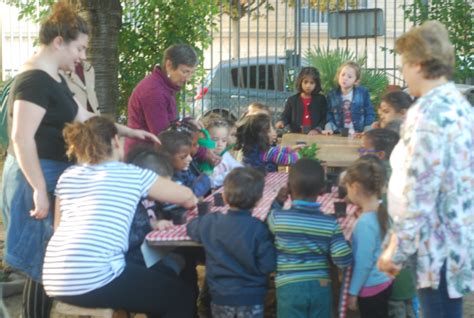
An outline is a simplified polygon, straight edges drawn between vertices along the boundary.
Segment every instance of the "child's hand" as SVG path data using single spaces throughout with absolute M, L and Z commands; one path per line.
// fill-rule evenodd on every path
M 376 121 L 374 122 L 373 122 L 371 126 L 373 128 L 371 129 L 376 129 L 381 128 L 380 122 Z
M 278 121 L 277 123 L 276 121 L 275 128 L 278 129 L 282 129 L 286 126 L 285 125 L 283 121 Z
M 156 220 L 151 222 L 151 225 L 154 230 L 158 230 L 161 231 L 166 230 L 174 226 L 172 221 L 168 220 Z
M 357 296 L 349 295 L 348 300 L 348 308 L 351 310 L 356 311 L 358 309 L 357 302 Z
M 321 132 L 315 129 L 313 129 L 309 131 L 308 134 L 309 135 L 317 135 L 321 134 Z
M 279 192 L 278 192 L 275 200 L 276 200 L 282 207 L 288 198 L 289 194 L 288 187 L 286 186 L 284 186 L 280 188 Z
M 221 162 L 222 158 L 212 150 L 211 149 L 207 149 L 205 157 L 205 159 L 210 165 L 215 166 L 219 164 Z
M 321 133 L 324 135 L 332 135 L 334 132 L 332 130 L 328 129 L 329 130 L 323 130 Z
M 289 146 L 290 150 L 295 151 L 297 151 L 307 146 L 306 144 L 295 144 L 297 145 L 293 145 Z

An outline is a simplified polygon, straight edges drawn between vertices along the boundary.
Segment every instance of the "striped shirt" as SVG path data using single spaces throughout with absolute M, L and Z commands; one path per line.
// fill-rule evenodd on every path
M 125 266 L 124 254 L 128 249 L 128 238 L 132 219 L 137 205 L 142 198 L 148 196 L 148 191 L 157 179 L 157 175 L 153 172 L 120 162 L 107 162 L 95 165 L 79 165 L 68 168 L 61 176 L 56 187 L 56 194 L 60 199 L 61 221 L 47 247 L 43 270 L 43 283 L 48 296 L 55 296 L 81 295 L 106 285 L 121 274 Z
M 295 200 L 291 208 L 287 210 L 273 210 L 270 214 L 268 220 L 270 230 L 274 233 L 277 252 L 277 263 L 276 288 L 287 284 L 320 279 L 329 279 L 329 256 L 333 263 L 340 267 L 345 267 L 350 265 L 352 261 L 352 253 L 348 243 L 344 238 L 340 227 L 334 216 L 326 215 L 321 212 L 319 203 Z

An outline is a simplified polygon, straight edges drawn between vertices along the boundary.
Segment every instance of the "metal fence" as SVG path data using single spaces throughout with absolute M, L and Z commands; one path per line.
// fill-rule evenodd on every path
M 224 0 L 220 1 L 220 14 L 217 20 L 217 28 L 212 31 L 213 43 L 205 53 L 204 65 L 208 74 L 192 99 L 188 98 L 189 109 L 194 116 L 202 115 L 213 109 L 218 109 L 234 114 L 237 118 L 251 102 L 260 102 L 269 106 L 277 113 L 281 110 L 287 97 L 293 94 L 292 79 L 300 67 L 306 63 L 305 57 L 307 52 L 318 48 L 325 50 L 344 49 L 351 50 L 357 57 L 364 56 L 368 58 L 362 69 L 383 70 L 388 77 L 390 84 L 403 86 L 403 81 L 397 69 L 398 59 L 392 51 L 397 37 L 407 30 L 411 25 L 404 17 L 403 7 L 414 3 L 408 0 L 359 0 L 354 7 L 342 0 L 292 0 L 254 1 L 252 5 L 245 8 L 234 6 L 234 16 L 225 12 L 237 1 Z M 330 10 L 330 4 L 336 5 L 339 10 Z M 242 16 L 239 20 L 235 16 Z
M 357 56 L 367 56 L 367 62 L 362 68 L 385 71 L 391 84 L 403 86 L 400 74 L 397 70 L 398 61 L 396 56 L 389 51 L 394 48 L 395 39 L 412 25 L 404 19 L 403 7 L 412 4 L 414 0 L 358 0 L 356 5 L 350 6 L 355 2 L 342 0 L 250 0 L 246 1 L 222 0 L 219 5 L 220 14 L 215 21 L 217 27 L 211 30 L 212 44 L 205 52 L 204 65 L 207 75 L 194 93 L 183 97 L 187 105 L 185 112 L 195 116 L 201 115 L 212 109 L 224 109 L 238 117 L 251 102 L 260 102 L 268 105 L 277 113 L 283 106 L 286 98 L 294 93 L 292 82 L 301 65 L 305 64 L 305 55 L 309 49 L 321 48 L 326 50 L 347 49 L 351 51 Z M 38 26 L 25 20 L 20 21 L 16 20 L 17 10 L 0 2 L 2 12 L 0 24 L 1 50 L 0 66 L 3 81 L 18 72 L 18 68 L 33 52 L 34 48 L 33 44 L 38 32 Z M 237 2 L 246 3 L 248 7 L 237 7 L 233 15 L 225 13 Z M 340 9 L 331 11 L 330 4 L 334 4 Z

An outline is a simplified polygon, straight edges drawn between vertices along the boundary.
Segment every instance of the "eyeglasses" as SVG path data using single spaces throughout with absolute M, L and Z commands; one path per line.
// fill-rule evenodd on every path
M 361 147 L 362 148 L 358 148 L 359 157 L 360 156 L 368 154 L 374 154 L 380 152 L 379 150 L 372 149 L 368 149 Z

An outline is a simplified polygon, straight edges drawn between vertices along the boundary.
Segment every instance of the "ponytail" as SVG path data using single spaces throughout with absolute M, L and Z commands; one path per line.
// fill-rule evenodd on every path
M 382 198 L 386 183 L 386 172 L 381 159 L 376 156 L 368 155 L 360 158 L 353 163 L 346 171 L 343 182 L 351 184 L 357 182 L 361 185 L 368 194 L 375 194 L 379 200 Z M 377 218 L 379 225 L 382 239 L 386 234 L 389 227 L 389 216 L 386 207 L 380 202 L 377 212 Z
M 80 163 L 96 164 L 104 160 L 112 154 L 112 146 L 111 141 L 118 132 L 114 123 L 110 120 L 104 117 L 93 117 L 83 123 L 77 122 L 67 124 L 63 131 L 63 135 L 67 146 L 66 156 L 67 155 L 69 159 L 75 159 Z
M 381 239 L 383 240 L 388 231 L 389 227 L 389 215 L 387 209 L 381 201 L 380 203 L 377 212 L 377 219 L 379 224 L 381 235 Z

